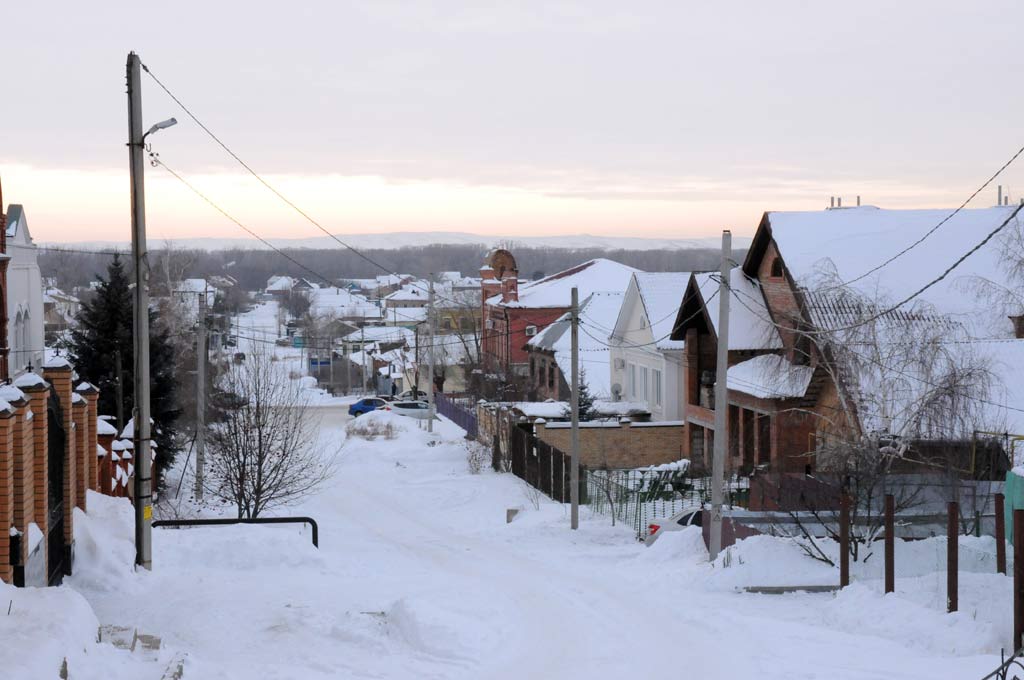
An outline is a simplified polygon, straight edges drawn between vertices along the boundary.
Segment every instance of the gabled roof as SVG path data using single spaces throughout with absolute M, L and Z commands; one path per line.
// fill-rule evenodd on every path
M 579 312 L 581 322 L 579 332 L 580 367 L 586 374 L 586 381 L 591 394 L 596 397 L 611 398 L 608 330 L 614 325 L 624 296 L 624 292 L 593 292 L 581 303 Z M 542 330 L 527 343 L 527 348 L 533 350 L 545 350 L 553 353 L 560 370 L 568 381 L 571 374 L 571 313 L 567 312 Z
M 380 318 L 381 314 L 380 309 L 363 296 L 351 292 L 343 288 L 332 287 L 316 289 L 310 295 L 310 312 L 315 316 L 324 316 L 333 315 L 339 317 Z
M 19 204 L 9 204 L 6 215 L 7 216 L 6 237 L 10 239 L 15 237 L 22 233 L 26 236 L 26 240 L 29 238 L 27 222 L 24 211 L 23 206 Z
M 792 364 L 783 357 L 775 354 L 765 354 L 739 363 L 729 367 L 727 373 L 727 384 L 729 389 L 741 392 L 764 399 L 782 399 L 803 397 L 809 387 L 814 371 L 812 367 Z
M 799 212 L 765 212 L 743 266 L 748 275 L 755 272 L 771 239 L 776 242 L 787 271 L 795 284 L 804 288 L 826 287 L 849 281 L 851 288 L 871 298 L 896 302 L 913 293 L 940 274 L 1005 220 L 1017 206 L 965 209 L 949 219 L 952 209 L 888 210 L 871 206 Z M 939 313 L 977 315 L 993 311 L 980 309 L 977 296 L 971 289 L 971 281 L 980 276 L 1002 285 L 1009 283 L 1003 268 L 1003 246 L 997 236 L 971 255 L 946 278 L 921 295 L 920 299 L 932 305 Z M 859 280 L 854 280 L 881 264 L 887 258 L 911 246 L 931 229 L 948 218 L 937 231 L 893 261 Z M 1011 222 L 1003 233 L 1018 226 Z
M 655 348 L 665 350 L 675 350 L 684 348 L 684 340 L 672 340 L 672 332 L 691 274 L 690 272 L 659 272 L 655 273 L 637 272 L 633 276 L 654 340 Z
M 766 307 L 760 286 L 757 281 L 746 276 L 738 266 L 730 272 L 729 334 L 728 345 L 729 350 L 765 350 L 782 348 L 782 342 Z M 686 329 L 693 327 L 718 335 L 719 298 L 719 273 L 706 272 L 693 274 L 673 329 L 671 338 L 684 341 Z
M 518 290 L 518 301 L 502 302 L 500 294 L 491 297 L 486 302 L 491 305 L 513 308 L 568 308 L 571 303 L 571 289 L 576 286 L 581 300 L 596 291 L 625 291 L 632 274 L 640 270 L 608 259 L 597 258 L 539 280 L 521 286 Z

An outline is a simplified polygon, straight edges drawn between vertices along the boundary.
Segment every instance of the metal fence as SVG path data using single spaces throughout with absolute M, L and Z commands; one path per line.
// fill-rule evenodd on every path
M 457 425 L 467 432 L 467 437 L 476 438 L 478 433 L 478 423 L 476 413 L 472 408 L 465 405 L 466 399 L 442 393 L 435 392 L 435 403 L 438 413 L 453 421 Z
M 669 517 L 689 508 L 698 509 L 711 502 L 711 486 L 709 477 L 691 478 L 685 471 L 671 471 L 637 469 L 633 470 L 587 470 L 586 477 L 588 505 L 592 512 L 609 516 L 615 522 L 627 524 L 633 528 L 639 541 L 646 537 L 649 523 L 654 520 Z M 726 504 L 735 507 L 746 507 L 749 496 L 749 479 L 734 476 L 726 482 L 724 498 Z

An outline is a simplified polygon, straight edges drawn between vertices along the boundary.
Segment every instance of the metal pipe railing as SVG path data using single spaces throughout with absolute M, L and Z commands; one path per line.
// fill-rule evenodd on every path
M 310 524 L 312 531 L 312 544 L 318 548 L 318 524 L 313 518 L 306 516 L 299 517 L 242 518 L 191 519 L 157 520 L 152 523 L 153 528 L 164 527 L 207 526 L 245 524 L 284 524 L 293 523 Z

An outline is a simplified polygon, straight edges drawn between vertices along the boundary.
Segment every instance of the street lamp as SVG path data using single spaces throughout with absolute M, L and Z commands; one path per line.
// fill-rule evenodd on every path
M 176 118 L 173 117 L 157 123 L 150 127 L 148 131 L 143 135 L 142 140 L 144 141 L 146 137 L 160 130 L 171 127 L 177 124 Z

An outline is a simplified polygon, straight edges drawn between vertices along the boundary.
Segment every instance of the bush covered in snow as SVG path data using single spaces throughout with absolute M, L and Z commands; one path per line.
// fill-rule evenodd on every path
M 400 424 L 393 414 L 383 411 L 372 411 L 346 424 L 346 432 L 349 437 L 356 437 L 371 440 L 381 437 L 388 440 L 395 439 L 397 433 L 405 430 L 404 424 Z

